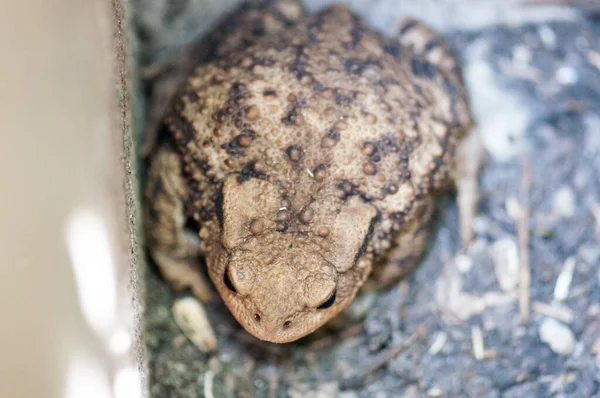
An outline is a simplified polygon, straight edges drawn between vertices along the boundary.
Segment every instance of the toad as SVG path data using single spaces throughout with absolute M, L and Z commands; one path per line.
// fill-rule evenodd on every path
M 478 157 L 462 150 L 472 123 L 460 67 L 448 43 L 430 28 L 413 19 L 403 20 L 394 38 L 378 33 L 344 6 L 335 6 L 307 16 L 297 1 L 281 0 L 242 6 L 204 46 L 205 60 L 192 66 L 162 120 L 162 134 L 149 155 L 149 169 L 145 192 L 145 221 L 149 251 L 164 277 L 175 290 L 189 289 L 201 301 L 211 300 L 213 292 L 198 261 L 203 256 L 211 282 L 237 321 L 256 338 L 277 343 L 290 342 L 312 333 L 344 310 L 363 287 L 386 288 L 407 274 L 418 262 L 425 245 L 436 195 L 467 174 L 464 199 L 458 204 L 468 220 L 474 200 L 474 166 L 462 166 L 462 159 Z M 467 241 L 470 229 L 468 225 L 462 229 Z

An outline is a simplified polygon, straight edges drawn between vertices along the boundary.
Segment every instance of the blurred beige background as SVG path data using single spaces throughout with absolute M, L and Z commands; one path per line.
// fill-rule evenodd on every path
M 131 301 L 127 286 L 116 284 L 117 280 L 128 282 L 132 248 L 130 243 L 125 204 L 121 122 L 118 110 L 119 86 L 114 74 L 118 62 L 111 53 L 113 9 L 108 1 L 36 0 L 28 2 L 6 1 L 0 3 L 0 114 L 3 141 L 0 147 L 0 296 L 2 304 L 0 338 L 0 397 L 85 397 L 134 396 L 139 393 L 139 373 L 132 364 L 130 351 L 134 346 Z

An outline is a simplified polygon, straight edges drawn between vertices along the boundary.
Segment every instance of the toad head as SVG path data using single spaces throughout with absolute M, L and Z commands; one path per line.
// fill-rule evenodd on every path
M 260 339 L 276 343 L 291 342 L 309 334 L 333 318 L 349 305 L 366 278 L 371 268 L 371 257 L 365 250 L 378 212 L 373 206 L 356 197 L 343 201 L 338 198 L 311 201 L 308 213 L 306 207 L 294 210 L 290 204 L 294 198 L 286 198 L 287 207 L 282 205 L 283 198 L 277 185 L 261 179 L 251 178 L 243 181 L 234 175 L 225 180 L 222 191 L 220 233 L 206 255 L 209 274 L 220 295 L 238 322 L 250 333 Z

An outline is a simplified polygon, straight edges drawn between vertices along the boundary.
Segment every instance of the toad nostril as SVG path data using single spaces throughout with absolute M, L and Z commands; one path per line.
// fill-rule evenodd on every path
M 288 329 L 291 325 L 291 321 L 287 320 L 289 321 L 285 321 L 283 324 L 283 328 L 285 329 Z
M 254 317 L 257 322 L 261 320 L 261 318 L 260 314 L 256 313 L 255 312 Z

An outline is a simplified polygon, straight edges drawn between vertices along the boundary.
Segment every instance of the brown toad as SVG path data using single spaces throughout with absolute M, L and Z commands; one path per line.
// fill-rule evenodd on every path
M 368 279 L 373 286 L 386 286 L 404 276 L 418 261 L 424 246 L 435 195 L 453 182 L 458 147 L 472 124 L 459 66 L 448 45 L 439 35 L 415 20 L 404 20 L 396 39 L 384 37 L 343 6 L 336 6 L 308 17 L 296 1 L 280 0 L 257 6 L 244 5 L 222 28 L 225 32 L 208 41 L 214 48 L 187 78 L 164 119 L 165 135 L 151 154 L 146 194 L 146 228 L 150 252 L 165 278 L 177 289 L 190 288 L 202 302 L 211 298 L 211 291 L 199 267 L 198 256 L 204 256 L 210 279 L 236 319 L 249 332 L 260 339 L 278 343 L 289 342 L 309 334 L 345 309 Z

